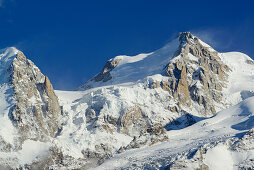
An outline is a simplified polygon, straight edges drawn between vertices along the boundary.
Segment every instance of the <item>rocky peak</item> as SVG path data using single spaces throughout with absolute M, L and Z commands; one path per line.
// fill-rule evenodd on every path
M 41 73 L 39 69 L 32 61 L 28 60 L 25 56 L 21 51 L 15 50 L 16 52 L 10 57 L 6 57 L 5 60 L 9 59 L 8 60 L 9 65 L 6 69 L 6 71 L 1 73 L 9 76 L 7 84 L 8 83 L 12 89 L 13 93 L 12 97 L 15 101 L 15 105 L 10 109 L 9 116 L 14 126 L 17 130 L 19 135 L 17 145 L 19 147 L 25 139 L 30 139 L 43 141 L 47 141 L 49 137 L 54 137 L 60 128 L 59 117 L 61 112 L 58 100 L 55 94 L 52 86 L 48 78 Z M 2 63 L 4 58 L 2 58 Z
M 175 40 L 153 53 L 143 55 L 139 55 L 131 57 L 127 56 L 116 57 L 107 62 L 101 72 L 78 89 L 84 90 L 93 87 L 127 82 L 132 80 L 134 83 L 153 76 L 160 73 L 165 79 L 161 80 L 151 78 L 148 83 L 144 82 L 145 87 L 156 88 L 160 87 L 169 92 L 175 101 L 171 102 L 176 104 L 168 107 L 173 111 L 182 112 L 184 107 L 191 108 L 197 113 L 201 113 L 207 115 L 215 114 L 219 110 L 215 107 L 216 103 L 222 103 L 222 96 L 223 98 L 222 89 L 227 86 L 228 73 L 230 69 L 227 65 L 222 62 L 218 52 L 189 32 L 181 32 L 178 36 L 178 42 Z M 122 59 L 121 67 L 116 68 L 119 64 Z M 113 74 L 114 79 L 111 78 Z
M 181 32 L 178 34 L 178 38 L 181 46 L 182 46 L 187 43 L 190 43 L 192 39 L 193 40 L 195 37 L 189 32 Z
M 179 42 L 180 44 L 177 51 L 176 50 L 175 56 L 177 56 L 181 53 L 188 54 L 186 53 L 190 53 L 195 56 L 204 57 L 209 55 L 218 55 L 218 52 L 216 51 L 211 47 L 205 43 L 203 42 L 197 37 L 193 35 L 189 32 L 180 32 L 178 35 Z M 198 53 L 199 52 L 201 53 Z
M 230 68 L 222 62 L 216 51 L 196 37 L 189 32 L 183 32 L 179 34 L 179 40 L 180 44 L 172 59 L 170 61 L 166 67 L 165 71 L 165 75 L 171 78 L 167 81 L 157 82 L 150 87 L 161 87 L 165 90 L 169 91 L 172 95 L 178 104 L 174 107 L 178 107 L 177 109 L 173 108 L 172 110 L 176 110 L 181 111 L 182 106 L 184 107 L 198 104 L 201 107 L 197 107 L 199 112 L 205 114 L 216 114 L 215 102 L 220 103 L 222 99 L 222 88 L 226 86 L 227 79 Z

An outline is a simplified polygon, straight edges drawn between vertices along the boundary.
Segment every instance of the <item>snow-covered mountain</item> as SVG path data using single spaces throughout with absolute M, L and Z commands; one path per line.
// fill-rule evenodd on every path
M 189 32 L 183 32 L 174 40 L 155 52 L 133 56 L 118 56 L 107 61 L 102 71 L 75 91 L 54 91 L 48 78 L 41 73 L 38 68 L 19 51 L 14 48 L 8 48 L 0 51 L 0 104 L 1 121 L 0 128 L 0 163 L 3 168 L 52 169 L 86 169 L 90 168 L 105 169 L 137 168 L 146 169 L 160 168 L 169 169 L 239 169 L 254 168 L 254 141 L 253 129 L 254 121 L 253 117 L 254 111 L 254 61 L 246 55 L 238 52 L 220 53 Z
M 14 48 L 7 48 L 0 51 L 0 109 L 0 153 L 0 165 L 13 167 L 21 165 L 25 163 L 30 163 L 40 151 L 44 147 L 48 148 L 50 146 L 46 143 L 51 142 L 51 138 L 55 137 L 60 130 L 61 126 L 59 119 L 61 112 L 57 97 L 48 78 L 41 73 L 39 69 L 35 66 L 33 62 L 27 59 L 22 52 Z M 37 149 L 29 152 L 30 146 Z

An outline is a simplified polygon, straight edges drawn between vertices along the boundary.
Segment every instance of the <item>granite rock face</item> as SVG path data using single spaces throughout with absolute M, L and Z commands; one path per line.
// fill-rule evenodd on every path
M 61 113 L 60 107 L 52 86 L 48 78 L 42 74 L 38 68 L 34 63 L 26 58 L 22 52 L 18 51 L 18 52 L 8 70 L 12 72 L 10 81 L 12 85 L 16 102 L 15 106 L 13 106 L 12 110 L 9 116 L 13 122 L 14 126 L 18 129 L 19 137 L 21 144 L 25 139 L 30 139 L 43 141 L 47 141 L 49 137 L 55 137 L 60 128 L 59 117 Z
M 121 60 L 122 59 L 113 58 L 109 60 L 108 60 L 101 71 L 95 76 L 91 79 L 90 78 L 90 82 L 103 82 L 103 83 L 107 82 L 112 79 L 111 73 L 110 72 L 116 67 L 117 67 Z M 92 86 L 88 84 L 85 84 L 81 86 L 76 89 L 77 90 L 84 90 L 92 88 L 94 86 Z
M 96 83 L 97 82 L 101 81 L 105 82 L 113 78 L 111 77 L 110 72 L 111 71 L 118 65 L 121 60 L 119 59 L 111 59 L 109 60 L 108 60 L 103 69 L 98 75 L 93 78 L 93 81 L 94 79 Z
M 153 88 L 161 87 L 163 89 L 169 92 L 175 99 L 178 103 L 178 111 L 182 111 L 181 106 L 189 107 L 194 104 L 197 104 L 202 107 L 201 113 L 206 114 L 215 114 L 216 112 L 215 105 L 214 107 L 215 102 L 219 103 L 222 99 L 222 89 L 226 84 L 228 75 L 227 73 L 231 70 L 228 66 L 223 63 L 218 55 L 218 52 L 214 50 L 202 43 L 199 39 L 188 32 L 179 33 L 180 45 L 175 53 L 173 58 L 166 67 L 165 71 L 165 75 L 169 77 L 169 81 L 156 82 L 152 83 L 150 87 Z

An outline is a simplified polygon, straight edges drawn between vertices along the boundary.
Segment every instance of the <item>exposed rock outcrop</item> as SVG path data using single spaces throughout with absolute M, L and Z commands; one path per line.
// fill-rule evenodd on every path
M 121 60 L 119 59 L 111 59 L 109 60 L 108 60 L 103 69 L 99 74 L 95 76 L 92 80 L 95 80 L 97 82 L 101 81 L 105 82 L 113 78 L 111 77 L 110 72 L 111 71 L 118 65 Z
M 140 135 L 140 133 L 144 133 L 146 130 L 148 125 L 144 115 L 142 114 L 142 110 L 138 107 L 134 107 L 130 109 L 125 113 L 124 113 L 120 120 L 121 132 L 130 135 Z
M 226 85 L 228 74 L 227 74 L 230 70 L 230 68 L 222 62 L 216 51 L 188 32 L 184 32 L 179 34 L 179 38 L 180 44 L 177 51 L 175 52 L 174 57 L 167 66 L 165 70 L 165 75 L 171 78 L 167 81 L 157 82 L 153 83 L 150 87 L 153 88 L 160 87 L 165 90 L 170 92 L 175 99 L 178 103 L 179 111 L 181 110 L 181 106 L 185 106 L 190 107 L 191 105 L 196 103 L 203 108 L 201 112 L 204 114 L 216 114 L 215 102 L 221 102 L 222 98 L 222 88 Z
M 52 86 L 48 78 L 42 74 L 38 68 L 34 63 L 26 58 L 22 52 L 18 51 L 18 52 L 11 65 L 9 69 L 12 73 L 11 78 L 11 83 L 13 86 L 14 96 L 16 103 L 11 112 L 10 117 L 17 128 L 19 132 L 20 140 L 21 144 L 25 139 L 31 139 L 35 140 L 46 141 L 50 137 L 54 137 L 59 130 L 60 126 L 59 117 L 61 113 L 60 107 Z

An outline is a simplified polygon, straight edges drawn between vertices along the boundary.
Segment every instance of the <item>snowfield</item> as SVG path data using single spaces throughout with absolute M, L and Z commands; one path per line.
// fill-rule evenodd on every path
M 240 137 L 254 127 L 254 97 L 252 97 L 230 108 L 220 112 L 215 116 L 204 120 L 184 129 L 175 131 L 173 130 L 168 132 L 168 141 L 138 149 L 134 149 L 115 156 L 95 169 L 118 169 L 131 167 L 134 168 L 166 168 L 170 162 L 188 157 L 189 152 L 203 147 L 208 144 L 216 145 L 204 154 L 204 161 L 209 167 L 209 168 L 214 170 L 219 169 L 237 169 L 233 166 L 239 164 L 245 159 L 254 159 L 254 146 L 250 146 L 248 153 L 239 153 L 245 155 L 237 157 L 238 153 L 229 149 L 230 145 L 226 143 L 227 139 Z M 188 169 L 194 168 L 187 164 Z

